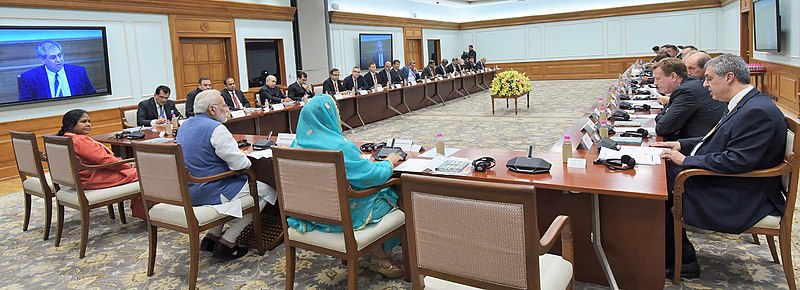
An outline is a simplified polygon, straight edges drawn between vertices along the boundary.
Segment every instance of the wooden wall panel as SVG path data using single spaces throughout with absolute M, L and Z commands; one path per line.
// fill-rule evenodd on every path
M 751 59 L 751 63 L 760 63 L 765 65 L 766 70 L 766 74 L 761 90 L 775 99 L 777 104 L 785 111 L 795 115 L 800 115 L 800 100 L 798 100 L 798 94 L 800 94 L 800 67 L 774 63 L 755 59 Z
M 62 115 L 46 117 L 24 120 L 0 123 L 0 179 L 17 178 L 17 170 L 9 133 L 10 130 L 33 132 L 38 136 L 57 133 L 61 126 L 61 121 Z M 117 108 L 112 108 L 90 112 L 92 127 L 92 134 L 102 134 L 121 130 L 122 125 Z M 40 150 L 44 150 L 41 138 L 39 139 Z
M 649 60 L 650 56 L 644 57 L 609 58 L 603 59 L 572 60 L 554 61 L 526 62 L 502 63 L 487 63 L 491 66 L 497 66 L 507 69 L 513 69 L 522 72 L 526 72 L 528 77 L 533 80 L 556 80 L 579 79 L 593 79 L 616 78 L 631 64 L 638 59 Z
M 190 0 L 105 0 L 101 1 L 93 0 L 62 0 L 58 1 L 48 0 L 0 0 L 0 6 L 31 8 L 40 9 L 44 8 L 74 10 L 84 10 L 108 12 L 127 12 L 157 14 L 164 14 L 177 12 L 183 15 L 188 15 L 203 17 L 207 16 L 286 21 L 293 21 L 296 9 L 291 7 L 233 1 L 207 0 L 200 1 Z

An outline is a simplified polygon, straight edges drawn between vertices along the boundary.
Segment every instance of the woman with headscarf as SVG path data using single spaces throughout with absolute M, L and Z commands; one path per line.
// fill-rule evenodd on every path
M 72 140 L 75 152 L 81 163 L 88 165 L 100 165 L 119 161 L 123 159 L 114 156 L 110 149 L 96 141 L 89 136 L 91 129 L 91 122 L 90 117 L 87 111 L 80 109 L 75 109 L 66 113 L 62 118 L 62 126 L 57 135 L 68 137 Z M 138 176 L 135 168 L 128 164 L 123 164 L 112 167 L 94 170 L 80 170 L 79 173 L 82 185 L 86 189 L 98 189 L 112 187 L 138 181 Z M 144 205 L 139 197 L 132 199 L 131 206 L 132 216 L 145 220 Z
M 329 95 L 323 94 L 309 100 L 300 113 L 297 129 L 298 134 L 291 146 L 297 148 L 331 150 L 342 151 L 346 172 L 346 177 L 353 189 L 360 190 L 381 185 L 388 181 L 392 174 L 394 166 L 399 163 L 401 157 L 396 154 L 389 155 L 385 161 L 373 162 L 367 159 L 362 159 L 359 147 L 348 140 L 342 135 L 339 112 L 334 99 Z M 398 209 L 397 203 L 398 197 L 392 188 L 386 188 L 372 195 L 349 200 L 354 230 L 360 230 L 370 224 L 379 222 L 383 216 Z M 392 249 L 399 244 L 399 239 L 396 237 L 383 244 L 383 252 L 380 248 L 373 252 L 369 269 L 390 278 L 398 278 L 404 276 L 402 268 L 391 261 L 390 254 Z M 302 233 L 315 230 L 326 232 L 343 232 L 341 227 L 313 222 L 291 217 L 288 221 L 288 225 Z

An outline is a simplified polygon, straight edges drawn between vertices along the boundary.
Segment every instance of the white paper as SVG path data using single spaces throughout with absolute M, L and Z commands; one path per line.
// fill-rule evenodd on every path
M 369 91 L 365 90 L 358 90 L 359 94 L 361 95 L 365 95 L 369 93 Z
M 179 126 L 183 125 L 183 123 L 188 119 L 178 119 L 178 121 L 177 121 Z
M 282 133 L 278 133 L 276 144 L 278 145 L 285 146 L 289 146 L 295 138 L 297 134 Z
M 344 96 L 338 93 L 334 95 L 334 98 L 337 100 L 339 100 L 343 98 Z
M 630 117 L 633 119 L 653 119 L 658 115 L 656 114 L 645 114 L 643 115 L 634 115 Z
M 411 141 L 413 140 L 405 139 L 395 139 L 389 138 L 391 139 L 387 139 L 386 144 L 387 147 L 391 147 L 400 148 L 404 151 L 411 151 L 413 142 Z
M 580 158 L 568 158 L 567 165 L 567 167 L 572 168 L 586 168 L 586 159 Z
M 269 158 L 273 157 L 272 156 L 272 152 L 271 149 L 267 149 L 265 150 L 256 150 L 251 152 L 247 154 L 248 156 L 256 159 Z
M 632 131 L 633 132 L 638 131 L 636 130 L 640 128 L 632 127 L 621 127 L 617 126 L 613 128 L 617 135 L 618 135 L 624 132 Z M 641 127 L 648 131 L 649 134 L 654 136 L 656 134 L 655 129 L 654 127 Z
M 428 164 L 432 161 L 428 159 L 408 159 L 396 167 L 395 166 L 394 171 L 409 172 L 422 172 L 428 168 Z
M 414 152 L 420 152 L 422 148 L 422 146 L 420 145 L 413 145 L 412 143 L 411 148 L 411 150 L 409 151 Z
M 402 88 L 402 84 L 394 84 L 393 87 L 394 89 L 398 89 Z
M 601 111 L 597 108 L 595 108 L 594 111 L 595 114 L 599 116 L 601 113 Z
M 665 148 L 649 147 L 627 146 L 621 146 L 620 150 L 616 151 L 608 148 L 602 148 L 600 152 L 599 159 L 617 159 L 622 157 L 622 155 L 628 155 L 635 159 L 637 164 L 644 165 L 652 165 L 661 164 L 660 154 Z
M 232 118 L 236 118 L 245 117 L 246 116 L 246 112 L 242 110 L 237 110 L 235 111 L 230 111 Z
M 381 92 L 385 89 L 381 86 L 377 86 L 375 90 L 378 92 Z
M 235 199 L 221 204 L 215 205 L 209 205 L 220 213 L 238 218 L 242 218 L 243 217 L 242 213 L 241 202 L 239 198 L 233 198 Z
M 442 155 L 438 155 L 434 147 L 433 149 L 427 151 L 419 156 L 420 157 L 430 158 L 434 158 Z M 445 148 L 445 152 L 444 157 L 448 157 L 454 154 L 460 150 L 460 148 Z
M 247 113 L 252 113 L 256 111 L 260 110 L 260 108 L 243 108 L 243 111 Z
M 298 103 L 300 106 L 304 106 L 305 104 L 306 103 L 301 101 Z
M 134 127 L 135 128 L 127 128 L 123 129 L 123 131 L 128 132 L 133 132 L 141 130 L 139 129 L 141 128 L 142 132 L 144 130 L 149 130 L 153 127 Z
M 286 107 L 282 104 L 273 104 L 271 105 L 273 110 L 282 110 Z
M 435 156 L 432 160 L 428 160 L 430 161 L 426 165 L 428 169 L 433 170 L 439 166 L 447 160 L 447 158 L 443 156 L 439 155 L 437 156 Z
M 593 144 L 593 142 L 590 135 L 591 133 L 587 134 L 584 134 L 581 139 L 581 142 L 587 150 L 590 149 Z
M 620 127 L 641 127 L 641 123 L 637 121 L 615 121 L 614 124 L 615 126 Z

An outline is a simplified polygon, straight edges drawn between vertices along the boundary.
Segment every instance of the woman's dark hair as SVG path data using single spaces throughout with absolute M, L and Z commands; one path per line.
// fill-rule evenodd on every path
M 62 126 L 57 135 L 62 136 L 67 132 L 71 132 L 78 122 L 81 117 L 85 114 L 88 114 L 88 112 L 84 110 L 80 109 L 73 109 L 64 114 L 62 118 Z

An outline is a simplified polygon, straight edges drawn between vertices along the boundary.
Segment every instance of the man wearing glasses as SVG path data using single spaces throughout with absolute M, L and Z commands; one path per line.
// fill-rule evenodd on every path
M 162 125 L 172 120 L 173 116 L 178 117 L 183 117 L 178 110 L 177 110 L 173 101 L 169 99 L 172 90 L 167 85 L 159 85 L 156 89 L 153 97 L 142 101 L 138 104 L 137 117 L 137 126 L 151 126 Z
M 332 96 L 338 94 L 345 94 L 347 90 L 342 82 L 339 78 L 340 76 L 340 71 L 336 68 L 331 69 L 329 74 L 329 78 L 323 82 L 323 92 Z

